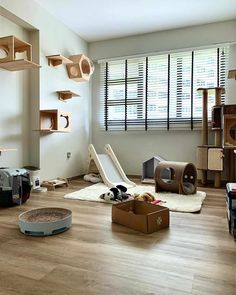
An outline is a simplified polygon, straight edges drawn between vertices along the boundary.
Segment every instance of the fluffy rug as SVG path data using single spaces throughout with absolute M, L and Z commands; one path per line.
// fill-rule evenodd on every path
M 160 205 L 167 207 L 172 211 L 187 212 L 196 212 L 200 211 L 203 202 L 206 196 L 206 192 L 199 191 L 195 194 L 191 195 L 183 195 L 167 192 L 161 192 L 155 193 L 155 187 L 148 185 L 138 185 L 128 189 L 128 193 L 132 194 L 137 193 L 141 193 L 148 192 L 152 193 L 155 197 L 155 199 L 161 200 L 163 201 Z M 98 183 L 85 188 L 65 195 L 64 198 L 68 199 L 72 199 L 90 201 L 103 202 L 108 203 L 98 197 L 101 195 L 101 194 L 109 190 L 107 186 L 102 183 Z

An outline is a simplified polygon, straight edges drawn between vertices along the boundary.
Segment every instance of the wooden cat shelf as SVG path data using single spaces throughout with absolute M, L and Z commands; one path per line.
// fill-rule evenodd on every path
M 228 79 L 235 79 L 236 81 L 236 70 L 230 70 L 228 73 Z
M 0 68 L 2 68 L 11 71 L 15 71 L 36 68 L 40 68 L 40 65 L 36 64 L 37 63 L 32 62 L 32 45 L 15 37 L 16 36 L 6 36 L 8 37 L 4 37 L 0 38 Z M 21 53 L 25 55 L 25 58 L 18 59 L 16 55 L 16 54 Z
M 54 67 L 59 65 L 64 64 L 72 63 L 73 62 L 69 59 L 63 56 L 63 55 L 58 54 L 56 55 L 45 56 L 48 58 L 48 64 L 49 66 L 53 66 Z
M 222 94 L 225 94 L 225 89 L 222 87 L 210 87 L 208 88 L 198 88 L 197 91 L 207 91 L 208 94 L 216 94 L 218 92 Z
M 0 157 L 2 153 L 3 152 L 15 151 L 18 149 L 8 148 L 0 148 Z
M 45 132 L 69 132 L 71 131 L 70 126 L 70 113 L 62 111 L 55 109 L 51 109 L 53 110 L 41 110 L 40 113 L 40 129 L 36 131 Z
M 44 180 L 41 184 L 42 187 L 46 187 L 49 191 L 55 191 L 55 188 L 60 186 L 64 186 L 68 187 L 69 185 L 68 180 L 65 178 L 59 178 L 58 176 L 58 178 L 54 180 L 45 181 Z
M 59 101 L 60 100 L 66 102 L 67 100 L 72 98 L 73 97 L 80 97 L 80 95 L 70 91 L 71 90 L 64 90 L 60 91 L 57 91 Z

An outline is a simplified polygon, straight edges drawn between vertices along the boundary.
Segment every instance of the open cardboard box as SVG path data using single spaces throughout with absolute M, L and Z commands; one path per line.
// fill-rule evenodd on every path
M 152 233 L 159 230 L 164 228 L 169 227 L 169 209 L 162 206 L 147 203 L 143 201 L 132 200 L 121 203 L 112 205 L 112 222 L 120 224 L 135 230 L 140 231 L 144 233 Z

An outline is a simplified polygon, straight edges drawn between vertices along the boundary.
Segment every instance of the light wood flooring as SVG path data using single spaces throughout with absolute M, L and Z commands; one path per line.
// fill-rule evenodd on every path
M 102 294 L 136 294 L 174 294 L 231 295 L 236 294 L 236 243 L 228 233 L 225 209 L 225 193 L 224 189 L 199 188 L 207 192 L 207 196 L 200 214 L 194 214 L 171 212 L 171 223 L 170 228 L 148 235 L 142 234 L 121 226 L 111 223 L 111 205 L 99 203 L 63 199 L 64 194 L 81 188 L 87 185 L 83 180 L 72 180 L 69 188 L 57 188 L 55 192 L 51 192 L 39 194 L 34 193 L 24 205 L 12 208 L 0 209 L 0 295 L 47 295 L 55 294 L 59 295 Z M 45 206 L 64 207 L 73 210 L 73 224 L 70 230 L 62 234 L 49 237 L 29 237 L 20 233 L 17 224 L 18 214 L 27 210 Z

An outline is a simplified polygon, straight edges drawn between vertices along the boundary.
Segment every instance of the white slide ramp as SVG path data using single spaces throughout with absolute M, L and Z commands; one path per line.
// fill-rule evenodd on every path
M 122 168 L 115 155 L 110 145 L 109 144 L 105 145 L 104 150 L 105 150 L 105 154 L 97 154 L 95 149 L 93 145 L 91 143 L 89 146 L 89 158 L 90 162 L 93 160 L 102 178 L 104 183 L 109 187 L 113 187 L 119 184 L 121 184 L 125 186 L 126 187 L 132 187 L 136 186 L 136 184 L 128 179 Z

